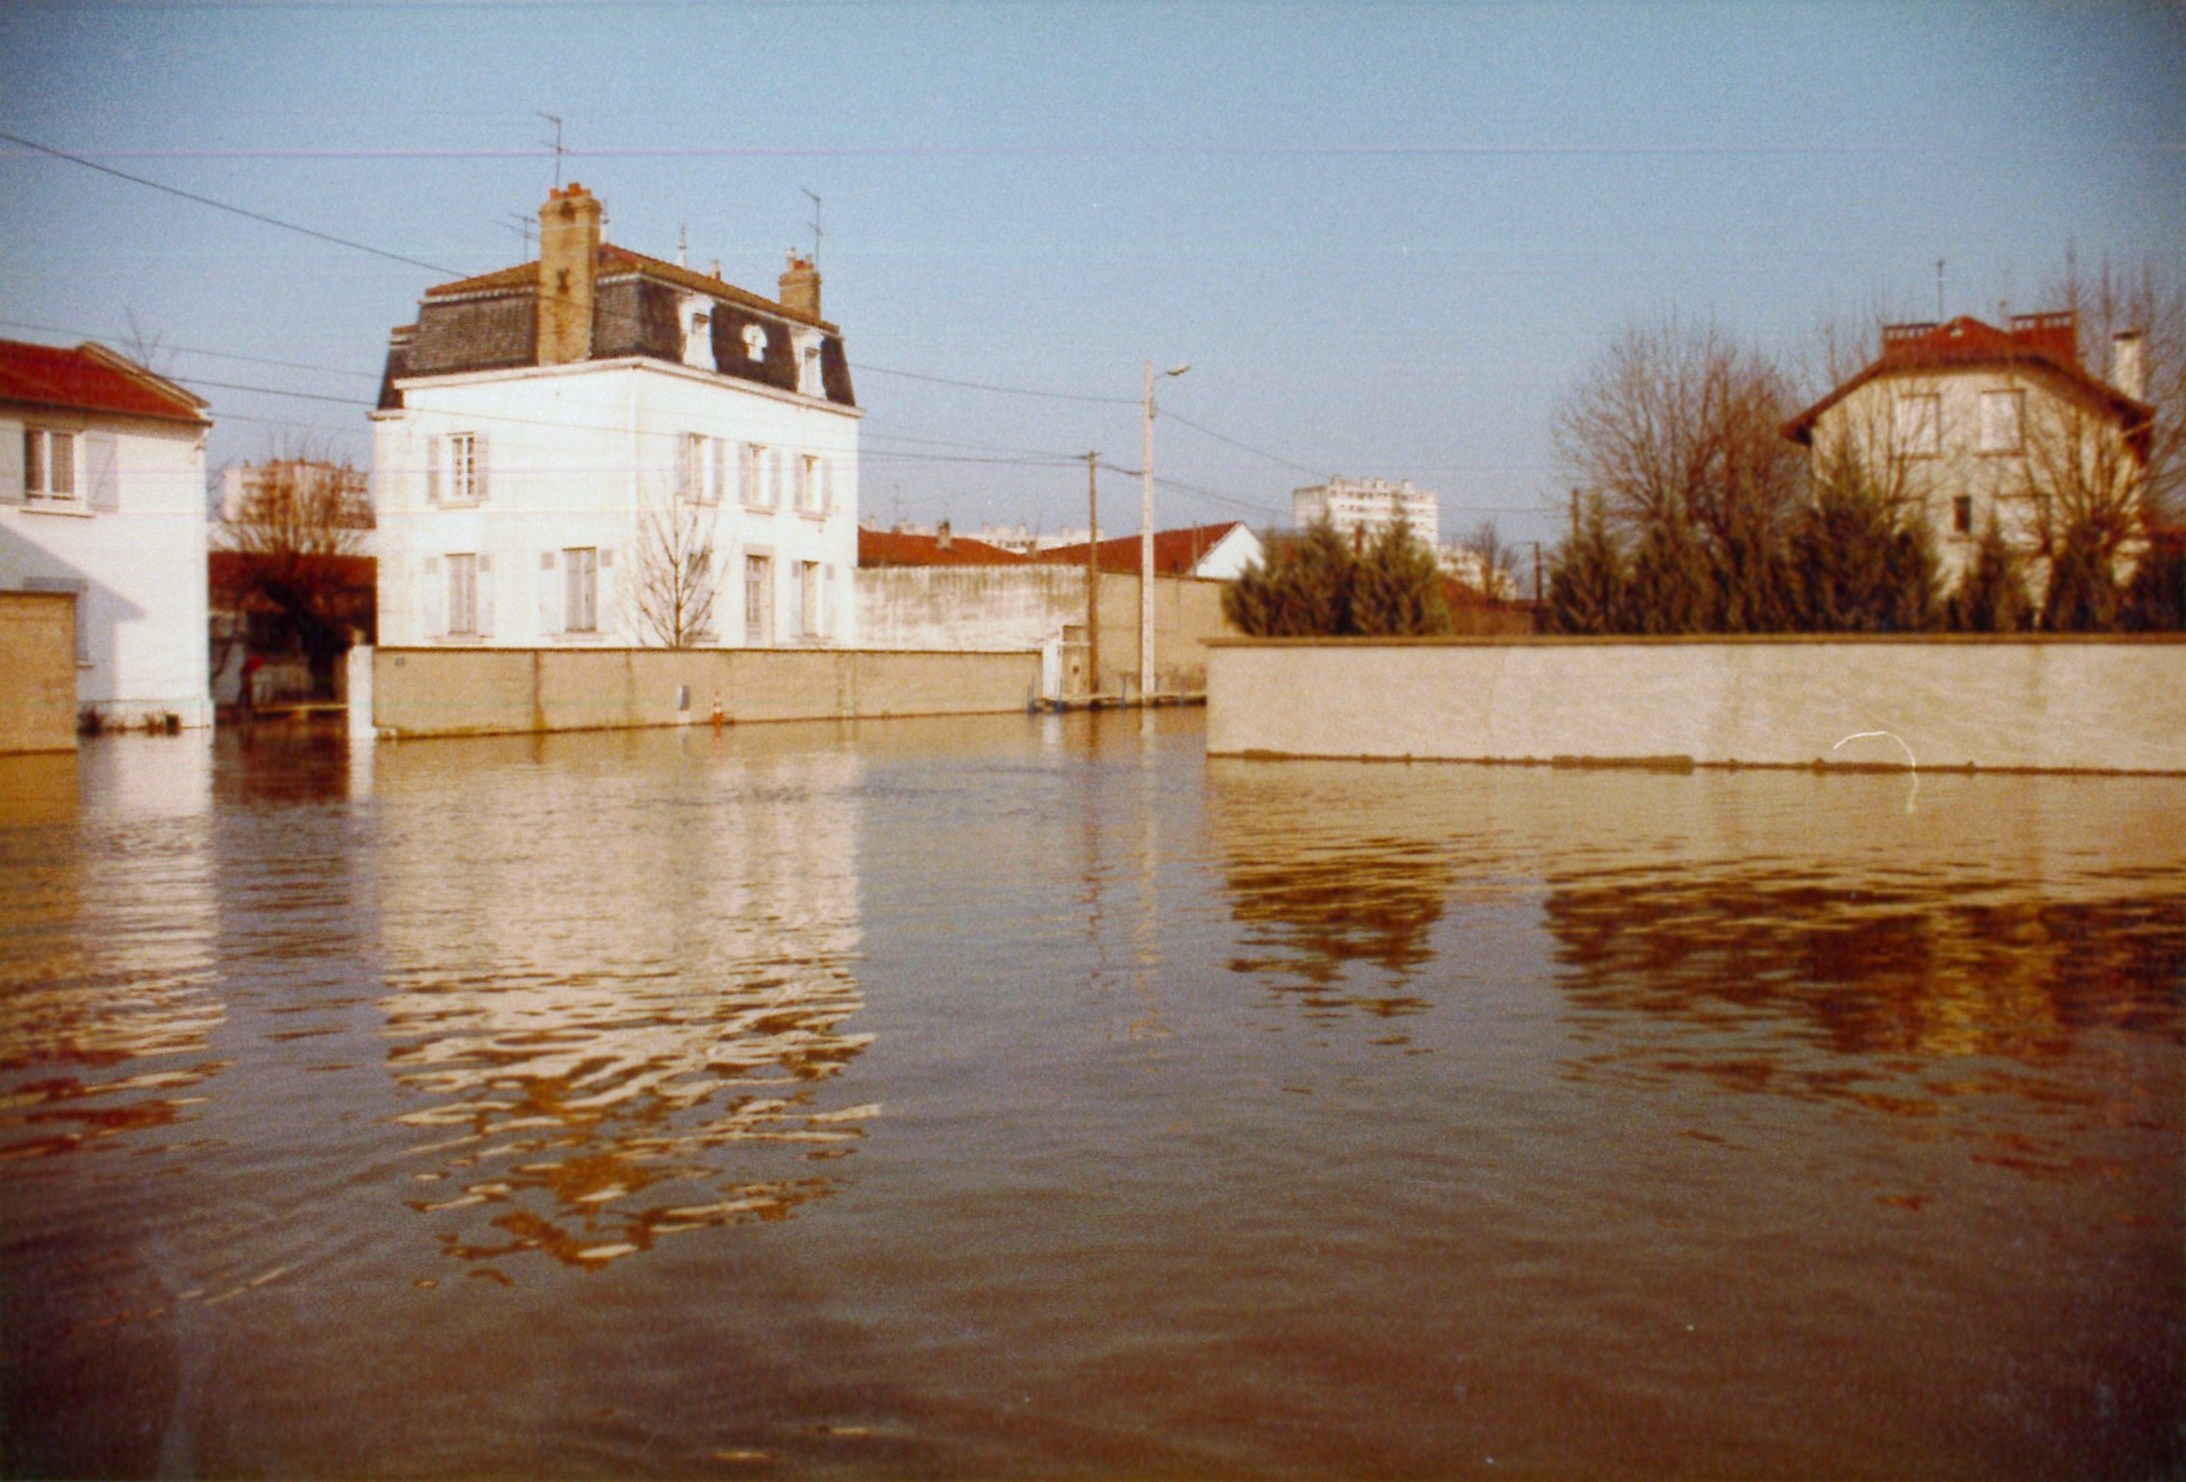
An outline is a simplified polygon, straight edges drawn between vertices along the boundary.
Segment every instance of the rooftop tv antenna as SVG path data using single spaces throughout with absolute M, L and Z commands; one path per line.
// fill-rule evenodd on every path
M 507 213 L 503 224 L 520 233 L 524 246 L 524 255 L 527 260 L 532 256 L 531 240 L 537 224 L 535 218 L 525 213 Z
M 1937 289 L 1937 322 L 1942 322 L 1944 315 L 1945 289 L 1945 259 L 1939 258 L 1935 262 Z
M 561 186 L 562 167 L 564 151 L 562 140 L 563 121 L 561 117 L 540 111 L 538 116 L 552 123 L 555 131 L 551 146 L 554 152 L 555 162 L 554 188 L 558 191 Z M 541 140 L 542 147 L 548 142 Z
M 820 247 L 823 234 L 822 227 L 822 198 L 809 190 L 800 188 L 802 192 L 814 203 L 814 217 L 808 224 L 813 232 L 814 240 L 813 265 L 818 268 L 820 259 Z

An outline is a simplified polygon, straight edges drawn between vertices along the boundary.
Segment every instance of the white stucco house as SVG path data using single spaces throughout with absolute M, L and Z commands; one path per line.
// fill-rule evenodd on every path
M 213 718 L 207 658 L 206 402 L 102 345 L 84 343 L 72 349 L 0 340 L 0 589 L 67 592 L 75 595 L 78 706 L 108 725 L 164 724 L 170 715 L 183 727 L 209 727 Z
M 820 317 L 820 278 L 812 262 L 792 254 L 775 300 L 603 240 L 601 203 L 579 184 L 556 190 L 542 207 L 539 261 L 430 288 L 413 324 L 394 330 L 374 426 L 379 638 L 382 645 L 839 646 L 854 642 L 859 418 L 839 329 Z
M 2111 344 L 2108 380 L 2086 368 L 2074 312 L 2014 315 L 2003 329 L 1966 316 L 1944 322 L 1885 325 L 1879 356 L 1785 425 L 1784 435 L 1809 448 L 1818 468 L 1849 450 L 1890 496 L 1918 508 L 1936 539 L 1945 579 L 1953 582 L 1971 562 L 1980 538 L 1992 525 L 2017 552 L 2038 564 L 2049 556 L 2066 520 L 2095 513 L 2130 531 L 2139 524 L 2154 411 L 2147 403 L 2143 337 L 2120 333 Z

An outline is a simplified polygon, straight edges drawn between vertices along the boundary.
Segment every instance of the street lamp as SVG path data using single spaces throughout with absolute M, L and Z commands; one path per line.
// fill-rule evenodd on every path
M 1147 703 L 1154 691 L 1154 599 L 1153 426 L 1155 414 L 1154 388 L 1155 376 L 1152 364 L 1150 360 L 1144 363 L 1142 474 L 1140 686 L 1142 704 Z M 1180 364 L 1162 373 L 1165 378 L 1182 376 L 1189 368 L 1189 364 Z

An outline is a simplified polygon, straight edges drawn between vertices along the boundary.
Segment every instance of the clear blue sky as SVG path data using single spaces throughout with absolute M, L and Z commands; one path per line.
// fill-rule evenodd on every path
M 771 295 L 786 246 L 809 242 L 807 188 L 824 197 L 825 312 L 843 326 L 866 410 L 863 508 L 870 517 L 1083 524 L 1084 468 L 943 460 L 1099 451 L 1127 467 L 1140 456 L 1136 406 L 988 394 L 884 373 L 891 370 L 1133 401 L 1142 359 L 1193 364 L 1163 403 L 1205 429 L 1316 470 L 1414 479 L 1442 493 L 1446 537 L 1492 512 L 1508 538 L 1550 536 L 1562 497 L 1548 429 L 1554 404 L 1622 325 L 1676 305 L 1791 354 L 1818 319 L 1883 301 L 1928 314 L 1942 257 L 1950 313 L 2032 309 L 2066 254 L 2186 265 L 2186 9 L 2177 4 L 1371 5 L 23 4 L 0 8 L 0 128 L 150 179 L 468 274 L 522 260 L 512 214 L 534 214 L 555 172 L 541 110 L 565 119 L 566 171 L 607 201 L 610 239 L 671 259 L 685 227 L 693 261 Z M 220 381 L 345 399 L 372 397 L 387 338 L 438 274 L 240 219 L 0 142 L 0 336 L 114 338 L 133 318 L 215 405 L 214 460 L 258 456 L 276 436 L 314 435 L 363 462 L 370 449 L 361 407 L 206 385 Z M 1164 420 L 1156 467 L 1216 495 L 1163 491 L 1159 523 L 1282 518 L 1304 473 Z M 1104 480 L 1104 527 L 1136 528 L 1136 481 Z

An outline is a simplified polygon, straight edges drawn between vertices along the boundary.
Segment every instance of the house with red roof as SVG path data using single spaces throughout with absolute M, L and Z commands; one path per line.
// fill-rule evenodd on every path
M 2127 526 L 2137 523 L 2155 412 L 2146 402 L 2144 346 L 2139 333 L 2119 334 L 2111 344 L 2108 379 L 2090 372 L 2083 360 L 2077 315 L 2063 312 L 2013 316 L 2002 329 L 1966 315 L 1945 322 L 1886 325 L 1879 356 L 1785 425 L 1784 435 L 1811 449 L 1819 473 L 1848 451 L 1887 494 L 1918 506 L 1935 534 L 1946 580 L 1956 579 L 1991 524 L 2024 555 L 2047 556 L 2064 520 L 2075 507 L 2099 506 Z
M 63 347 L 0 340 L 0 589 L 62 592 L 75 598 L 77 707 L 107 725 L 163 724 L 170 715 L 185 728 L 212 723 L 207 658 L 207 540 L 205 440 L 211 426 L 203 399 L 97 343 Z
M 1234 580 L 1246 567 L 1264 558 L 1262 542 L 1242 520 L 1154 532 L 1153 566 L 1157 576 L 1185 577 L 1206 580 Z M 1095 559 L 1099 571 L 1136 574 L 1141 568 L 1143 555 L 1141 537 L 1135 534 L 1099 542 Z M 1086 543 L 1041 550 L 1035 558 L 1042 562 L 1083 567 L 1087 561 Z
M 509 647 L 847 645 L 854 641 L 859 418 L 840 329 L 822 317 L 817 265 L 793 252 L 774 299 L 605 240 L 603 203 L 577 184 L 555 189 L 541 209 L 539 259 L 427 289 L 414 322 L 393 330 L 373 432 L 381 643 Z

